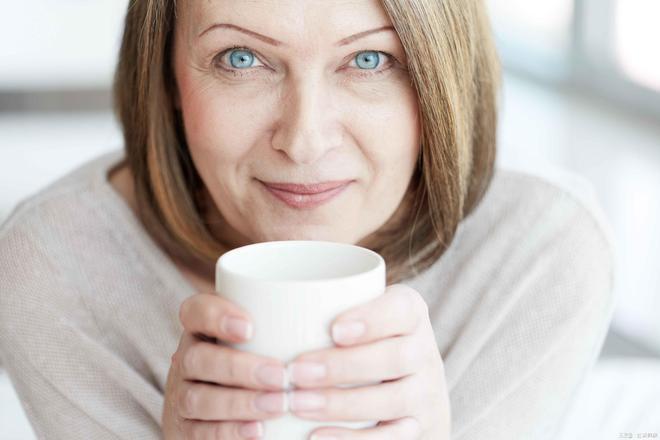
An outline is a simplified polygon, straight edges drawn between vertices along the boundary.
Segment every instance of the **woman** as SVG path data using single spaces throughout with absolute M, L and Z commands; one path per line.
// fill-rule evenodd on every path
M 318 428 L 314 439 L 552 439 L 569 409 L 573 397 L 600 350 L 612 312 L 612 254 L 595 206 L 545 179 L 494 168 L 499 70 L 482 1 L 365 0 L 352 2 L 147 0 L 130 2 L 115 81 L 116 108 L 125 136 L 125 149 L 94 160 L 21 204 L 1 229 L 0 344 L 6 366 L 37 435 L 44 438 L 257 438 L 265 433 L 263 421 L 289 412 L 317 420 L 379 420 L 378 426 L 361 430 Z M 355 243 L 378 251 L 388 263 L 388 287 L 383 297 L 338 316 L 334 323 L 359 323 L 333 329 L 334 349 L 305 354 L 287 364 L 213 343 L 248 338 L 253 324 L 243 310 L 213 294 L 213 264 L 223 252 L 248 243 L 284 239 L 316 239 Z M 374 386 L 339 390 L 337 383 L 383 382 Z M 285 393 L 287 380 L 297 387 Z

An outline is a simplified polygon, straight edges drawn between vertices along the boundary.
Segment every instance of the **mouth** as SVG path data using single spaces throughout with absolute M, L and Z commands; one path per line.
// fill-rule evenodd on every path
M 335 198 L 345 190 L 350 184 L 352 180 L 344 180 L 342 181 L 337 181 L 308 184 L 282 183 L 275 183 L 259 181 L 266 190 L 270 194 L 280 201 L 285 203 L 287 206 L 298 209 L 308 209 L 315 208 L 330 201 Z

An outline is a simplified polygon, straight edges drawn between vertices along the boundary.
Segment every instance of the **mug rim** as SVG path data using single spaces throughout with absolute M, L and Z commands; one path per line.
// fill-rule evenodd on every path
M 381 255 L 370 249 L 360 246 L 354 244 L 324 240 L 277 240 L 275 241 L 265 241 L 242 246 L 226 252 L 219 257 L 216 263 L 216 284 L 221 273 L 225 276 L 229 275 L 236 278 L 244 281 L 261 282 L 288 284 L 293 283 L 307 284 L 311 283 L 350 280 L 356 278 L 367 276 L 385 268 L 385 262 Z M 232 266 L 233 260 L 256 247 L 277 247 L 280 246 L 295 246 L 299 247 L 310 246 L 320 246 L 349 249 L 356 253 L 360 253 L 366 256 L 370 256 L 372 260 L 366 270 L 356 271 L 352 274 L 306 279 L 299 279 L 293 278 L 284 280 L 267 277 L 256 277 L 252 274 L 248 275 L 244 272 Z

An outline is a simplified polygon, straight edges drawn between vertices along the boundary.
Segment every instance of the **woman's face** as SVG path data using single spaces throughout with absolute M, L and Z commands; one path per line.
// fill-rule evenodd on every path
M 231 0 L 179 1 L 174 48 L 174 70 L 178 88 L 177 105 L 181 110 L 190 154 L 215 206 L 215 231 L 225 242 L 235 245 L 274 240 L 309 239 L 357 243 L 390 220 L 402 200 L 415 168 L 419 149 L 418 101 L 409 79 L 403 47 L 394 29 L 366 32 L 392 25 L 378 0 L 327 1 L 323 0 Z M 332 182 L 317 188 L 285 188 L 292 192 L 274 190 L 268 183 L 314 184 Z M 317 192 L 340 182 L 348 182 L 338 189 L 315 195 L 300 195 L 301 191 Z

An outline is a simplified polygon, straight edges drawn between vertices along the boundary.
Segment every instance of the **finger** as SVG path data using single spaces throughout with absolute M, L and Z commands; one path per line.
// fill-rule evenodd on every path
M 345 347 L 335 347 L 302 354 L 287 366 L 289 380 L 300 388 L 324 388 L 344 384 L 356 384 L 397 379 L 417 372 L 425 365 L 431 362 L 434 352 L 427 347 L 416 334 L 382 339 L 371 343 Z
M 250 316 L 237 305 L 218 295 L 210 293 L 198 293 L 184 300 L 180 307 L 179 318 L 185 330 L 193 334 L 199 333 L 211 337 L 230 342 L 241 342 L 252 337 L 252 325 Z
M 332 335 L 334 342 L 340 345 L 349 345 L 367 342 L 388 337 L 413 333 L 423 318 L 428 319 L 428 308 L 424 300 L 417 291 L 403 284 L 389 285 L 384 294 L 373 300 L 348 310 L 335 318 L 332 327 Z
M 176 395 L 178 413 L 181 418 L 208 421 L 243 420 L 260 420 L 278 417 L 288 410 L 286 392 L 264 392 L 234 388 L 229 388 L 211 384 L 184 381 L 179 388 Z
M 292 412 L 302 418 L 317 420 L 349 420 L 353 421 L 366 420 L 392 420 L 417 414 L 421 411 L 420 405 L 426 400 L 424 391 L 419 385 L 416 374 L 394 381 L 371 385 L 349 388 L 332 388 L 308 390 L 297 390 L 289 392 L 289 407 Z
M 195 341 L 195 337 L 186 331 L 184 331 L 179 339 L 179 343 L 176 350 L 171 357 L 171 362 L 174 367 L 179 371 L 179 367 L 181 363 L 181 359 L 183 355 L 186 351 Z
M 182 354 L 180 361 L 180 369 L 183 379 L 191 381 L 201 381 L 252 389 L 259 390 L 282 390 L 288 388 L 287 377 L 284 365 L 278 359 L 266 357 L 243 351 L 227 346 L 210 343 L 197 340 L 191 343 Z
M 367 440 L 396 439 L 418 439 L 421 433 L 420 423 L 413 417 L 406 417 L 396 420 L 380 422 L 375 427 L 360 429 L 332 428 L 320 428 L 313 431 L 311 439 L 314 440 L 318 437 L 325 438 L 320 436 L 327 436 L 334 439 L 340 440 L 344 439 Z
M 194 439 L 225 439 L 229 440 L 238 439 L 246 439 L 262 437 L 264 432 L 263 423 L 258 421 L 246 422 L 211 422 L 185 419 L 181 422 L 182 430 L 185 438 Z

